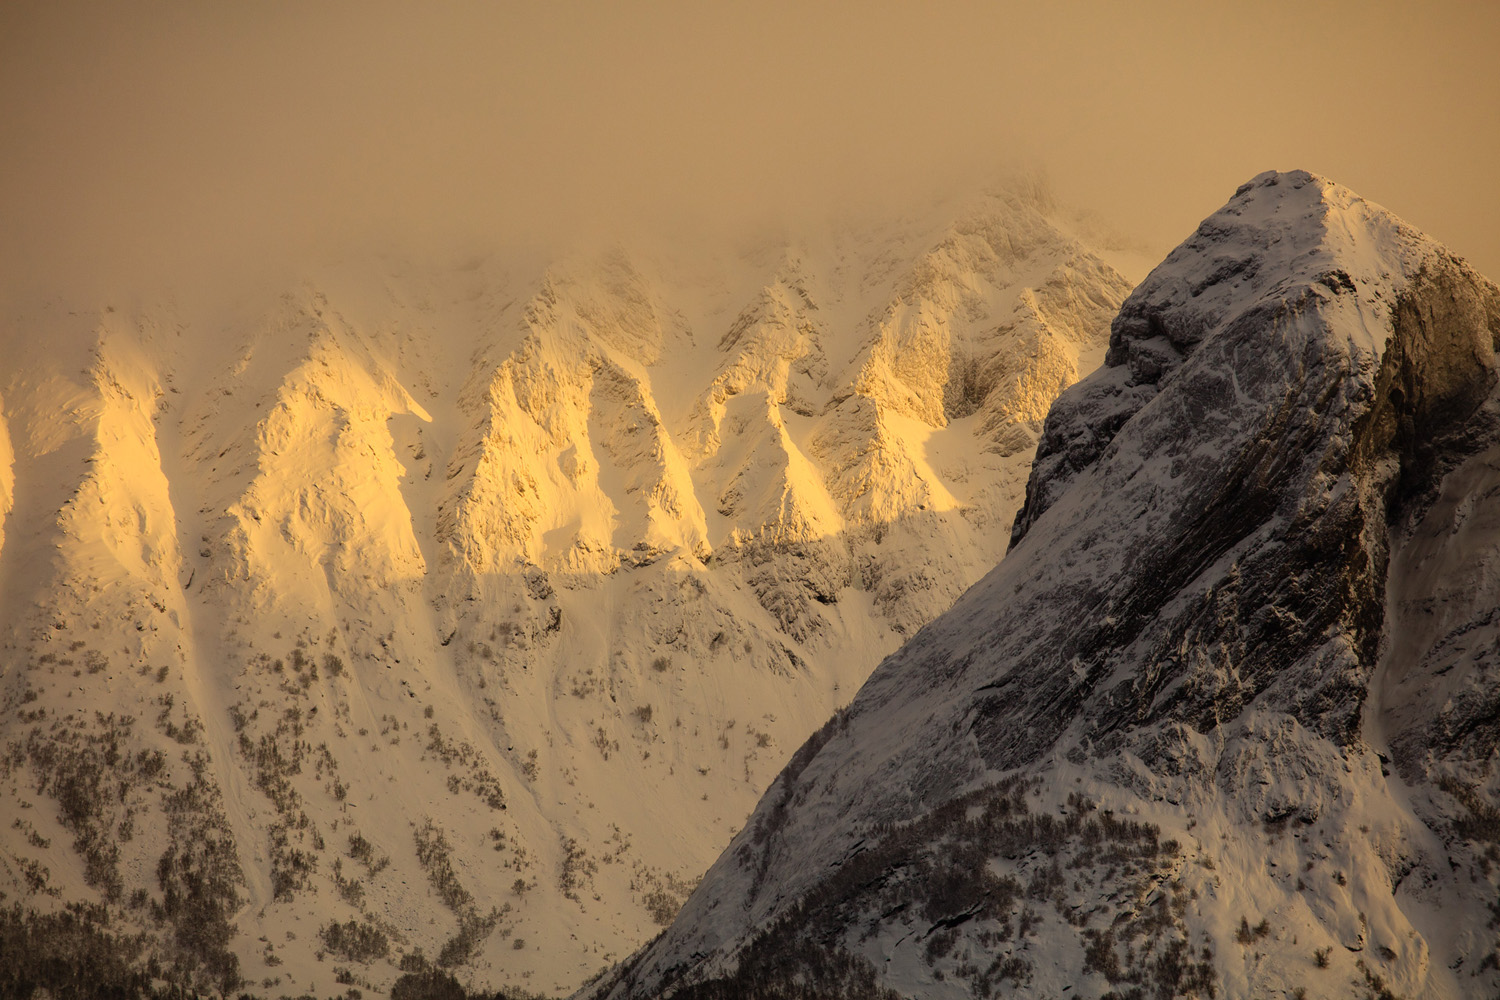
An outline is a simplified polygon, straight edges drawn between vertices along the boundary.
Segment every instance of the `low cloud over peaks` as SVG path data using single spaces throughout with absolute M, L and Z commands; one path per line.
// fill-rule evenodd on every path
M 404 7 L 392 5 L 8 5 L 0 17 L 0 228 L 7 275 L 63 288 L 95 281 L 180 281 L 378 245 L 423 248 L 553 246 L 605 232 L 728 233 L 872 206 L 887 209 L 988 177 L 998 164 L 1027 162 L 1046 170 L 1064 200 L 1098 210 L 1146 242 L 1170 246 L 1242 181 L 1269 167 L 1303 167 L 1327 174 L 1411 219 L 1493 274 L 1500 271 L 1500 197 L 1485 172 L 1500 153 L 1500 78 L 1484 46 L 1500 33 L 1500 14 L 1473 6 L 1268 5 L 1249 13 L 1159 2 L 1141 5 L 1037 5 L 1034 9 L 970 3 L 811 9 L 794 3 L 729 7 L 685 4 Z

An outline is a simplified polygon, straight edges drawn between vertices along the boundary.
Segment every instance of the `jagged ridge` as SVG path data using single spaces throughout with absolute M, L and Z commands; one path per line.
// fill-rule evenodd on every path
M 163 306 L 70 310 L 54 302 L 6 322 L 0 392 L 14 457 L 0 453 L 0 510 L 10 507 L 0 557 L 0 620 L 5 801 L 41 806 L 1 834 L 4 889 L 41 910 L 75 899 L 105 903 L 118 929 L 145 928 L 157 957 L 200 988 L 230 990 L 234 977 L 292 992 L 326 988 L 326 957 L 378 989 L 415 948 L 478 984 L 566 988 L 635 945 L 669 917 L 793 747 L 856 688 L 875 661 L 942 608 L 999 555 L 1022 484 L 1043 398 L 1087 368 L 1128 285 L 1035 196 L 987 196 L 957 216 L 880 234 L 853 232 L 704 263 L 641 251 L 581 255 L 520 273 L 480 260 L 449 272 L 342 269 L 236 314 L 203 318 Z

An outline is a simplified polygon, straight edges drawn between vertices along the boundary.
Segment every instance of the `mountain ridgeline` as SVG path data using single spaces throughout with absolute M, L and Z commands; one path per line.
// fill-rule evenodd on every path
M 65 924 L 130 943 L 131 968 L 152 982 L 269 996 L 388 989 L 405 967 L 437 969 L 476 989 L 569 990 L 665 926 L 792 752 L 898 646 L 1000 559 L 1050 402 L 1103 358 L 1109 322 L 1131 287 L 1080 223 L 1033 186 L 1022 185 L 896 221 L 758 241 L 718 253 L 619 246 L 540 263 L 481 258 L 450 267 L 346 262 L 277 294 L 210 309 L 167 302 L 21 303 L 0 334 L 0 898 L 15 930 L 49 939 Z
M 595 997 L 853 997 L 1475 997 L 1500 989 L 1500 503 L 1500 289 L 1383 209 L 1322 178 L 1297 172 L 1263 174 L 1244 186 L 1129 295 L 1113 323 L 1105 366 L 1061 395 L 1046 418 L 1008 554 L 1000 565 L 878 667 L 854 700 L 795 754 L 664 935 L 593 987 Z

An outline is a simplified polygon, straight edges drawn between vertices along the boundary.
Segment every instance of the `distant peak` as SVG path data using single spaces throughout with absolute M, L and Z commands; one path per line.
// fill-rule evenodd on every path
M 1296 190 L 1311 182 L 1325 187 L 1334 184 L 1327 179 L 1305 170 L 1297 169 L 1289 171 L 1266 170 L 1257 175 L 1237 189 L 1236 197 L 1256 188 L 1265 187 L 1275 187 L 1285 184 Z

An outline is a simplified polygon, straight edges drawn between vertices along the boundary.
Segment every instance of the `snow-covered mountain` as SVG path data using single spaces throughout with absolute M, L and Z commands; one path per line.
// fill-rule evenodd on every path
M 1010 552 L 997 568 L 877 669 L 855 700 L 797 752 L 667 932 L 596 987 L 606 997 L 1360 997 L 1479 997 L 1500 988 L 1500 726 L 1500 507 L 1500 289 L 1383 209 L 1324 179 L 1301 172 L 1263 174 L 1241 188 L 1133 292 L 1114 321 L 1106 366 L 1062 395 L 1048 415 Z
M 474 985 L 566 989 L 635 948 L 670 918 L 797 745 L 855 692 L 878 660 L 946 607 L 1003 554 L 1043 417 L 1056 394 L 1102 360 L 1110 320 L 1131 286 L 1042 193 L 1027 187 L 906 220 L 709 254 L 614 248 L 528 267 L 482 259 L 457 268 L 334 266 L 281 296 L 211 313 L 159 303 L 39 303 L 12 308 L 0 339 L 0 781 L 0 891 L 37 913 L 88 901 L 115 932 L 148 931 L 146 952 L 183 978 L 286 994 L 387 986 L 415 950 Z

